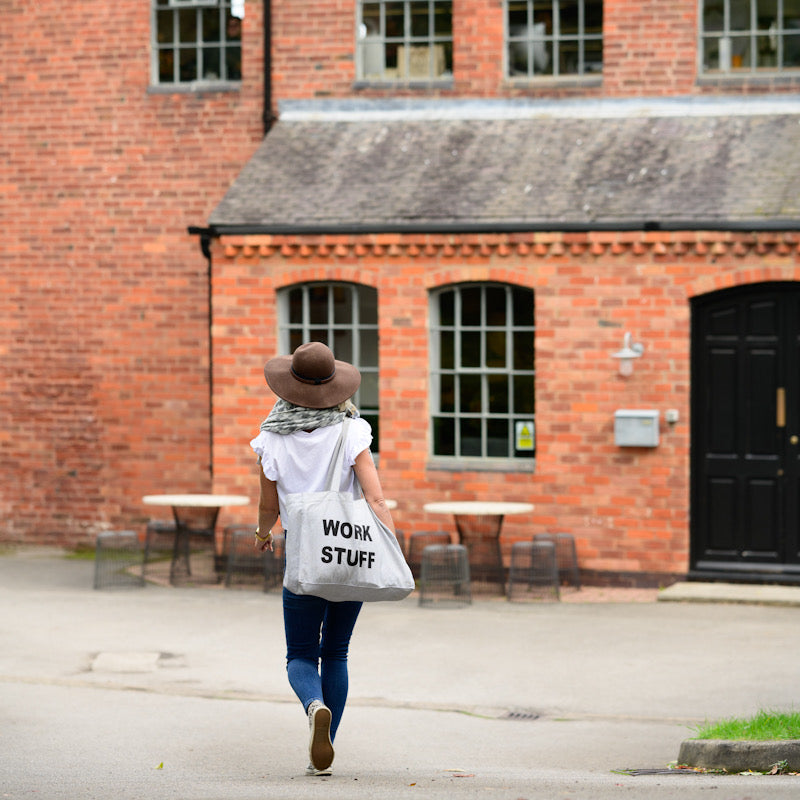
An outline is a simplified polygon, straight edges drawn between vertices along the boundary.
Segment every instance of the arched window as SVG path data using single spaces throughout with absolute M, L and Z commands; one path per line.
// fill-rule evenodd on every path
M 533 459 L 535 455 L 534 295 L 532 289 L 487 283 L 450 286 L 432 292 L 430 307 L 431 331 L 431 399 L 432 455 L 461 458 Z
M 361 414 L 372 426 L 374 438 L 372 449 L 377 452 L 379 447 L 378 378 L 378 336 L 377 291 L 373 288 L 355 284 L 333 283 L 309 283 L 285 288 L 279 292 L 279 346 L 282 353 L 290 354 L 300 345 L 309 341 L 319 341 L 328 345 L 337 359 L 349 362 L 358 368 L 362 376 L 362 382 L 354 400 Z

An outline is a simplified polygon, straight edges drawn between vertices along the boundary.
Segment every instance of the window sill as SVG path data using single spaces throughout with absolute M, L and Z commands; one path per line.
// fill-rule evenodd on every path
M 241 90 L 242 81 L 194 81 L 193 82 L 166 84 L 158 84 L 150 85 L 147 90 L 148 94 L 160 95 L 222 93 L 227 92 L 237 92 Z
M 800 84 L 800 70 L 794 69 L 790 70 L 778 70 L 753 72 L 745 71 L 730 72 L 726 73 L 720 72 L 698 74 L 696 82 L 698 86 L 725 86 L 746 84 L 753 85 L 775 86 L 776 83 L 796 86 Z
M 568 76 L 506 76 L 504 80 L 507 87 L 516 88 L 593 88 L 602 86 L 603 80 L 602 75 L 590 75 L 586 76 L 570 75 Z
M 353 82 L 352 87 L 354 91 L 369 89 L 389 90 L 396 89 L 412 89 L 416 90 L 433 89 L 452 89 L 454 84 L 452 78 L 441 79 L 423 80 L 419 79 L 415 80 L 394 80 L 370 81 L 361 79 Z
M 428 470 L 435 471 L 458 472 L 493 472 L 516 473 L 535 473 L 536 459 L 470 458 L 444 457 L 430 457 L 426 466 Z

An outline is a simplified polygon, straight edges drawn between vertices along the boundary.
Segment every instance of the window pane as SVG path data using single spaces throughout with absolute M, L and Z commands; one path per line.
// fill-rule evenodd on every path
M 229 80 L 241 80 L 242 75 L 241 70 L 241 47 L 229 45 L 226 49 L 226 60 L 227 74 L 225 77 Z
M 376 331 L 366 330 L 360 331 L 360 351 L 359 362 L 361 366 L 378 366 L 378 339 Z
M 174 15 L 172 11 L 159 11 L 157 14 L 157 39 L 159 43 L 172 43 L 174 35 L 173 25 Z
M 455 322 L 454 300 L 455 296 L 454 292 L 448 291 L 440 294 L 439 299 L 440 324 L 444 326 L 453 326 Z
M 496 287 L 489 287 L 485 290 L 486 300 L 486 326 L 506 326 L 506 292 L 504 288 Z
M 309 319 L 312 324 L 327 324 L 328 320 L 328 287 L 324 286 L 319 286 L 315 287 L 310 287 L 308 291 L 309 309 Z
M 703 27 L 705 31 L 722 31 L 724 28 L 724 0 L 705 0 L 703 11 Z
M 292 330 L 289 334 L 289 343 L 288 354 L 293 353 L 295 349 L 304 343 L 305 339 L 302 330 Z
M 584 56 L 585 62 L 584 68 L 585 72 L 594 73 L 602 72 L 602 60 L 603 56 L 602 51 L 602 41 L 596 41 L 588 40 L 585 44 L 585 52 Z
M 202 38 L 205 43 L 221 42 L 220 15 L 218 8 L 208 8 L 201 11 L 202 17 Z
M 800 35 L 795 35 L 789 36 L 787 35 L 784 40 L 784 51 L 783 62 L 785 67 L 800 67 Z
M 507 375 L 488 375 L 489 397 L 489 409 L 490 413 L 505 414 L 509 413 L 509 379 Z
M 328 331 L 326 328 L 320 329 L 311 328 L 308 333 L 308 337 L 306 341 L 316 341 L 324 343 L 333 349 L 332 345 L 329 341 L 328 336 Z
M 290 290 L 288 296 L 288 302 L 289 324 L 301 324 L 303 320 L 302 315 L 302 290 L 298 288 Z
M 468 288 L 461 290 L 461 324 L 467 326 L 481 326 L 481 288 Z
M 517 36 L 525 33 L 528 22 L 527 2 L 508 2 L 508 20 L 509 30 L 512 36 Z
M 178 11 L 179 27 L 179 41 L 182 43 L 193 43 L 197 41 L 197 11 L 194 9 L 182 9 Z
M 333 344 L 331 347 L 335 355 L 336 359 L 350 363 L 354 362 L 353 343 L 353 335 L 351 330 L 337 330 L 333 332 Z
M 426 37 L 429 33 L 429 23 L 428 2 L 425 0 L 422 2 L 410 2 L 411 26 L 411 36 Z
M 453 375 L 445 374 L 440 376 L 440 397 L 439 410 L 443 412 L 449 412 L 451 413 L 455 411 L 455 378 Z
M 601 0 L 586 0 L 585 7 L 585 33 L 602 33 L 603 4 Z
M 363 325 L 378 325 L 377 300 L 377 290 L 366 287 L 359 287 L 359 322 Z
M 222 50 L 218 47 L 202 49 L 203 59 L 203 78 L 209 80 L 218 80 L 222 78 L 221 65 L 221 58 Z
M 535 409 L 534 404 L 534 377 L 531 375 L 516 375 L 513 380 L 514 390 L 514 405 L 513 409 L 514 413 L 524 415 L 526 414 L 533 415 Z
M 482 411 L 481 402 L 481 379 L 480 375 L 461 375 L 459 378 L 459 395 L 460 411 L 463 413 L 479 413 Z
M 579 34 L 579 12 L 577 0 L 560 0 L 559 7 L 560 36 L 568 35 L 573 36 Z
M 461 455 L 468 457 L 475 456 L 479 457 L 482 455 L 481 440 L 481 423 L 480 419 L 461 419 L 460 424 L 460 439 Z
M 438 455 L 449 456 L 455 455 L 455 421 L 451 418 L 447 418 L 435 417 L 433 423 L 434 453 Z
M 385 35 L 388 37 L 402 37 L 404 33 L 404 5 L 401 1 L 400 2 L 386 3 L 385 16 L 385 22 L 386 28 Z
M 379 3 L 364 3 L 362 7 L 362 23 L 365 29 L 361 32 L 365 35 L 376 35 L 380 33 L 380 7 Z
M 449 331 L 443 331 L 440 336 L 440 369 L 455 369 L 455 364 L 454 340 L 455 341 L 454 333 Z
M 534 338 L 532 332 L 526 331 L 521 332 L 515 332 L 513 335 L 513 369 L 518 370 L 531 370 L 534 366 Z
M 513 322 L 514 326 L 530 326 L 534 325 L 533 306 L 534 299 L 532 290 L 514 289 L 512 294 L 513 310 Z
M 180 55 L 180 81 L 183 82 L 193 81 L 198 79 L 198 73 L 197 52 L 194 48 L 189 50 L 185 49 L 179 51 Z
M 486 366 L 492 368 L 504 368 L 506 365 L 506 335 L 505 331 L 489 331 L 486 335 Z
M 174 82 L 174 54 L 172 50 L 164 50 L 159 53 L 159 82 Z
M 740 36 L 736 37 L 731 37 L 731 69 L 749 68 L 751 65 L 751 55 L 750 40 L 749 36 Z
M 507 457 L 509 454 L 508 427 L 508 421 L 505 419 L 490 419 L 487 423 L 487 457 Z
M 481 356 L 480 343 L 481 336 L 479 332 L 462 332 L 461 337 L 461 366 L 468 368 L 476 368 L 481 366 L 480 360 Z
M 769 30 L 773 24 L 777 27 L 778 17 L 778 0 L 758 0 L 757 5 L 757 28 L 760 30 Z
M 377 373 L 371 372 L 362 372 L 362 380 L 358 391 L 360 404 L 364 407 L 374 408 L 378 408 L 378 377 Z
M 434 32 L 435 36 L 450 36 L 452 33 L 452 2 L 437 2 L 435 7 Z
M 345 324 L 353 322 L 352 291 L 349 286 L 338 285 L 333 287 L 331 291 L 333 304 L 334 324 Z
M 750 0 L 731 0 L 730 5 L 730 31 L 746 31 L 751 29 L 751 13 Z

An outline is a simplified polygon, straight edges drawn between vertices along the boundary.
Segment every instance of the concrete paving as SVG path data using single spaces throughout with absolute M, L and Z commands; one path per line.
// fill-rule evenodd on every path
M 0 556 L 0 798 L 273 799 L 331 798 L 377 800 L 407 797 L 530 800 L 709 797 L 724 800 L 798 797 L 800 777 L 658 773 L 677 759 L 680 745 L 702 721 L 753 713 L 761 708 L 788 709 L 797 704 L 799 608 L 736 602 L 566 603 L 509 603 L 501 599 L 481 599 L 464 608 L 419 608 L 415 595 L 402 602 L 365 605 L 352 645 L 350 700 L 336 744 L 337 753 L 332 778 L 306 778 L 307 723 L 286 682 L 280 596 L 253 590 L 181 589 L 150 585 L 139 589 L 93 591 L 91 562 L 70 560 L 53 551 L 18 551 Z M 653 774 L 625 774 L 625 770 L 655 770 Z

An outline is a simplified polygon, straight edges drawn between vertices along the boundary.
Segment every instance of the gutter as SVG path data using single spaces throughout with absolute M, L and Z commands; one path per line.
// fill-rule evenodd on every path
M 404 222 L 382 223 L 315 223 L 309 224 L 287 223 L 252 223 L 211 225 L 205 228 L 189 227 L 189 234 L 201 236 L 201 247 L 208 247 L 211 238 L 226 236 L 269 235 L 361 235 L 393 233 L 398 234 L 435 234 L 524 233 L 545 232 L 550 233 L 637 232 L 717 231 L 723 232 L 800 232 L 800 218 L 779 220 L 774 219 L 721 220 L 720 219 L 657 220 L 623 219 L 602 222 L 514 221 L 480 222 Z

